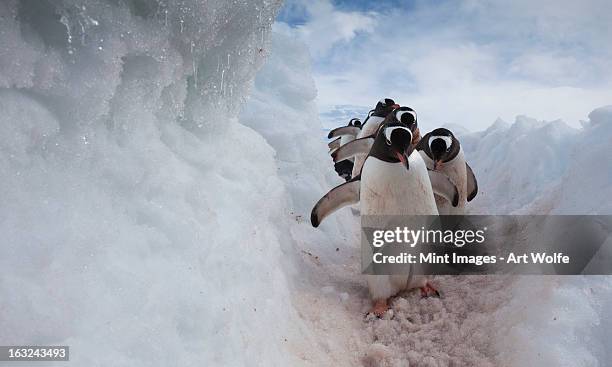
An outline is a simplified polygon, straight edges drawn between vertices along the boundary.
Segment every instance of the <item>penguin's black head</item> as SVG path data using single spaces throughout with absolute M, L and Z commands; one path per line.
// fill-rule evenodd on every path
M 411 108 L 406 106 L 402 106 L 397 108 L 393 110 L 393 114 L 390 116 L 390 120 L 394 120 L 402 123 L 408 126 L 414 132 L 417 126 L 417 115 L 415 111 Z
M 400 106 L 399 105 L 395 103 L 395 101 L 389 98 L 385 98 L 385 99 L 380 100 L 376 105 L 372 114 L 372 115 L 381 117 L 385 117 L 396 108 Z
M 395 109 L 386 117 L 385 122 L 396 122 L 401 123 L 410 128 L 412 135 L 412 144 L 415 145 L 419 142 L 420 138 L 420 133 L 418 128 L 417 119 L 417 114 L 412 108 L 403 106 Z
M 359 118 L 352 118 L 349 122 L 348 126 L 353 126 L 361 128 L 361 122 Z
M 442 128 L 438 128 L 431 132 L 427 143 L 431 152 L 431 157 L 434 162 L 434 171 L 444 162 L 447 162 L 455 156 L 459 148 L 459 143 L 452 133 L 448 129 Z
M 408 158 L 414 149 L 414 147 L 411 143 L 413 138 L 412 132 L 408 126 L 400 122 L 389 122 L 381 125 L 378 133 L 377 140 L 383 141 L 386 147 L 385 151 L 386 161 L 399 162 L 403 163 L 407 170 L 409 169 Z

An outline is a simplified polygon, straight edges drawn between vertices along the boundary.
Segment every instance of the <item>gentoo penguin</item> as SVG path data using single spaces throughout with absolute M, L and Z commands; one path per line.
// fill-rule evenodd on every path
M 372 131 L 372 128 L 376 123 L 369 126 L 367 124 L 362 127 L 362 131 L 357 137 L 357 139 L 362 139 L 370 137 L 373 139 L 376 135 L 378 127 L 384 122 L 386 123 L 395 122 L 400 122 L 408 126 L 411 130 L 413 138 L 413 146 L 417 143 L 420 138 L 420 134 L 418 129 L 417 116 L 415 111 L 410 107 L 394 105 L 396 107 L 390 112 L 387 115 L 383 120 L 379 122 L 377 127 Z M 352 173 L 353 177 L 358 175 L 362 167 L 365 160 L 365 155 L 355 155 L 355 162 Z M 332 152 L 332 156 L 336 162 L 336 160 L 339 154 L 334 155 Z M 354 149 L 352 147 L 347 147 L 346 150 Z
M 354 118 L 349 121 L 348 125 L 339 127 L 334 129 L 329 132 L 328 137 L 329 139 L 341 137 L 339 138 L 343 139 L 347 139 L 343 143 L 341 139 L 341 145 L 351 140 L 354 140 L 361 130 L 361 122 L 358 118 Z M 357 126 L 355 125 L 355 121 L 359 121 Z
M 375 139 L 371 137 L 362 138 L 356 139 L 334 150 L 331 154 L 333 161 L 337 162 L 361 156 L 365 161 L 365 157 L 369 153 L 373 145 Z
M 332 138 L 336 137 L 336 139 L 328 143 L 329 151 L 331 153 L 342 145 L 354 140 L 359 133 L 362 125 L 360 119 L 356 118 L 352 118 L 347 126 L 344 126 L 331 130 L 328 135 L 328 138 Z
M 331 155 L 335 162 L 341 161 L 353 157 L 361 156 L 365 157 L 369 152 L 373 144 L 376 132 L 374 134 L 356 139 L 348 143 L 343 145 L 331 152 Z M 382 123 L 389 122 L 401 122 L 410 127 L 413 137 L 412 145 L 416 145 L 420 139 L 420 135 L 415 111 L 409 107 L 400 107 L 395 109 L 389 114 Z
M 358 119 L 352 119 L 348 126 L 341 127 L 330 131 L 328 138 L 341 137 L 342 140 L 346 136 L 351 137 L 340 141 L 340 144 L 334 144 L 333 150 L 330 145 L 330 152 L 333 156 L 333 152 L 356 138 L 362 138 L 368 136 L 373 136 L 376 132 L 380 124 L 393 109 L 399 107 L 392 99 L 386 98 L 381 100 L 376 104 L 375 108 L 368 113 L 368 116 L 363 123 Z M 350 157 L 350 164 L 342 160 L 338 160 L 334 159 L 336 172 L 347 181 L 358 175 L 364 160 L 364 156 L 359 156 L 355 158 Z M 358 124 L 352 124 L 353 121 L 358 122 Z M 368 132 L 364 134 L 364 128 Z M 347 171 L 350 165 L 350 171 Z M 358 169 L 354 168 L 358 165 Z
M 311 214 L 312 226 L 317 227 L 324 218 L 341 207 L 359 202 L 361 206 L 361 214 L 373 216 L 406 215 L 438 215 L 433 192 L 456 204 L 458 200 L 457 189 L 447 177 L 437 172 L 428 171 L 422 158 L 414 149 L 412 142 L 413 136 L 411 129 L 399 121 L 384 123 L 379 129 L 371 149 L 365 160 L 361 174 L 348 182 L 333 189 L 316 203 Z M 373 313 L 380 317 L 388 308 L 388 299 L 404 289 L 419 287 L 426 293 L 433 289 L 425 277 L 413 277 L 407 275 L 367 275 L 367 281 L 370 293 L 374 302 Z
M 437 207 L 440 215 L 450 215 L 463 214 L 465 209 L 466 202 L 471 201 L 476 195 L 478 191 L 477 181 L 472 170 L 465 160 L 464 154 L 460 144 L 452 132 L 444 128 L 438 128 L 425 135 L 420 141 L 416 148 L 420 153 L 428 168 L 428 169 L 440 172 L 447 176 L 457 187 L 459 194 L 459 204 L 453 207 L 448 201 L 441 197 L 436 196 Z
M 374 109 L 369 113 L 367 118 L 364 121 L 362 125 L 362 130 L 357 137 L 371 136 L 371 135 L 375 134 L 383 120 L 387 117 L 386 116 L 396 108 L 400 107 L 393 99 L 387 98 L 381 99 L 383 100 L 378 101 Z
M 329 133 L 328 137 L 332 138 L 338 136 L 340 140 L 338 146 L 340 147 L 354 140 L 357 132 L 360 131 L 361 122 L 358 118 L 354 118 L 349 121 L 348 125 L 343 127 L 337 128 L 333 130 Z M 350 158 L 345 160 L 339 161 L 335 161 L 334 168 L 338 175 L 346 180 L 350 180 L 352 171 L 354 164 L 354 158 Z

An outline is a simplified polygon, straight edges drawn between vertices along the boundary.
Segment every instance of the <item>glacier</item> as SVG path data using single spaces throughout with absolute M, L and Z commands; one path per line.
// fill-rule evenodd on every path
M 413 293 L 398 298 L 393 316 L 382 320 L 363 319 L 370 302 L 359 271 L 359 221 L 349 210 L 339 211 L 315 231 L 308 222 L 310 210 L 318 198 L 341 181 L 333 172 L 315 102 L 317 91 L 310 72 L 310 56 L 304 44 L 271 29 L 280 1 L 113 0 L 97 1 L 8 0 L 0 3 L 0 281 L 0 345 L 31 344 L 70 345 L 70 363 L 77 366 L 228 365 L 448 366 L 453 365 L 510 366 L 549 364 L 563 366 L 606 366 L 612 359 L 606 345 L 612 325 L 606 313 L 612 306 L 612 283 L 608 277 L 440 278 L 439 282 L 447 298 L 422 300 Z M 612 140 L 612 107 L 595 109 L 580 129 L 521 116 L 512 124 L 497 120 L 487 131 L 459 134 L 466 154 L 479 179 L 481 192 L 471 207 L 475 213 L 514 213 L 611 214 L 612 163 L 607 152 Z

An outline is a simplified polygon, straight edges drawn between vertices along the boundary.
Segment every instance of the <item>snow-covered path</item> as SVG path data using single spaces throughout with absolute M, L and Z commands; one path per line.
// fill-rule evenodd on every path
M 419 291 L 406 291 L 392 301 L 392 308 L 382 320 L 365 314 L 371 306 L 363 276 L 359 272 L 359 255 L 358 248 L 340 245 L 338 252 L 348 252 L 352 254 L 323 259 L 316 251 L 316 247 L 303 249 L 305 270 L 314 275 L 312 288 L 308 291 L 299 288 L 295 295 L 294 304 L 316 332 L 322 346 L 335 365 L 398 366 L 444 366 L 495 366 L 496 349 L 493 341 L 496 333 L 494 315 L 507 301 L 515 279 L 505 276 L 465 276 L 461 277 L 437 276 L 434 282 L 443 293 L 443 298 L 422 298 Z M 304 361 L 318 362 L 313 355 L 303 354 Z
M 301 269 L 303 279 L 300 286 L 294 289 L 292 302 L 314 335 L 322 354 L 310 349 L 296 348 L 299 358 L 310 365 L 443 367 L 462 366 L 603 366 L 610 357 L 605 349 L 606 320 L 603 316 L 612 303 L 612 284 L 609 277 L 515 276 L 436 276 L 433 281 L 442 292 L 442 298 L 422 298 L 419 291 L 407 291 L 394 298 L 391 310 L 381 320 L 365 314 L 371 306 L 363 276 L 359 272 L 359 254 L 356 247 L 348 245 L 352 239 L 338 242 L 336 254 L 321 250 L 318 244 L 304 244 L 296 250 L 302 254 Z
M 337 250 L 321 252 L 320 243 L 302 243 L 296 251 L 301 252 L 302 271 L 309 277 L 310 282 L 295 290 L 293 304 L 315 332 L 323 350 L 328 352 L 327 356 L 335 365 L 348 366 L 362 365 L 369 366 L 423 366 L 495 366 L 496 348 L 494 341 L 496 330 L 495 313 L 507 303 L 515 279 L 507 276 L 438 276 L 433 281 L 443 293 L 443 298 L 422 298 L 419 291 L 408 291 L 401 294 L 392 301 L 392 310 L 381 319 L 365 315 L 371 306 L 364 278 L 359 269 L 358 232 L 358 217 L 342 219 L 354 221 L 355 236 L 336 242 Z M 304 353 L 300 356 L 306 361 L 320 364 L 319 355 Z M 334 243 L 325 243 L 326 248 L 334 248 Z

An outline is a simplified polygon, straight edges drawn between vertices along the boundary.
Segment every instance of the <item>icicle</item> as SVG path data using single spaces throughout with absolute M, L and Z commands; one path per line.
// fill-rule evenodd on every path
M 193 72 L 194 80 L 194 86 L 197 91 L 198 88 L 198 68 L 197 63 L 195 58 L 193 58 L 192 61 Z
M 192 57 L 192 65 L 194 81 L 194 86 L 197 91 L 198 88 L 198 70 L 197 55 L 194 55 L 195 46 L 195 42 L 191 40 L 190 45 L 190 53 Z
M 263 50 L 265 43 L 265 27 L 262 27 L 261 32 L 261 47 Z
M 81 31 L 81 45 L 85 46 L 86 45 L 85 40 L 85 26 L 84 26 L 82 21 L 79 18 L 78 23 L 80 25 Z
M 73 54 L 74 50 L 72 44 L 72 34 L 69 21 L 66 15 L 65 14 L 60 17 L 60 21 L 66 28 L 67 32 L 68 52 L 69 54 Z

